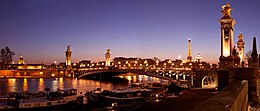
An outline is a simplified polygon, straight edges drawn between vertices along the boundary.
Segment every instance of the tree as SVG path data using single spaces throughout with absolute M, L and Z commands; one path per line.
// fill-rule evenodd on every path
M 252 51 L 250 50 L 246 53 L 245 57 L 248 62 L 251 57 Z
M 12 62 L 12 57 L 16 54 L 14 52 L 10 50 L 8 46 L 6 46 L 6 47 L 1 49 L 0 56 L 1 63 L 4 69 L 7 69 L 8 65 Z

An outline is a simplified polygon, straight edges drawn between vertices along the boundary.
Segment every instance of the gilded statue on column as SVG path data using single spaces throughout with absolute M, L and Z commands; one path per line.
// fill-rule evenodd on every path
M 221 13 L 223 14 L 223 18 L 231 18 L 230 13 L 231 10 L 233 10 L 228 3 L 227 4 L 222 6 L 222 10 Z

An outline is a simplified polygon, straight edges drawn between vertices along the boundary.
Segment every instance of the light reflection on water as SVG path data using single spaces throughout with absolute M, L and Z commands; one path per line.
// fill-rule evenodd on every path
M 43 91 L 45 86 L 44 85 L 44 80 L 45 79 L 41 78 L 39 80 L 38 90 L 41 91 Z
M 95 80 L 80 79 L 64 78 L 54 78 L 56 79 L 51 78 L 47 78 L 29 79 L 21 79 L 7 78 L 3 78 L 1 79 L 0 80 L 0 95 L 6 95 L 11 92 L 20 92 L 28 90 L 30 92 L 34 92 L 43 91 L 47 87 L 51 89 L 52 91 L 56 91 L 58 88 L 61 89 L 75 88 L 78 89 L 78 93 L 87 91 L 88 90 L 96 89 L 96 88 L 100 87 L 100 82 Z M 147 82 L 148 81 L 162 82 L 163 80 L 157 78 L 145 76 L 145 75 L 128 74 L 124 76 L 119 76 L 120 78 L 124 78 L 124 80 L 120 81 L 116 80 L 112 80 L 108 82 L 106 81 L 102 81 L 101 84 L 103 90 L 110 90 L 122 87 L 127 87 L 131 85 L 133 83 Z
M 28 90 L 28 86 L 27 79 L 25 77 L 23 83 L 24 83 L 23 88 L 24 91 Z

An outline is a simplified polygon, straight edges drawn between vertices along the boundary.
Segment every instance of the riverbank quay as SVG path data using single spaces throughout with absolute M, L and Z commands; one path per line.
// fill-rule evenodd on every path
M 137 111 L 190 111 L 201 103 L 205 101 L 213 96 L 218 94 L 219 92 L 214 89 L 194 89 L 190 90 L 185 90 L 180 93 L 180 95 L 172 96 L 159 97 L 158 100 L 154 100 L 150 102 L 145 102 L 140 108 L 134 109 Z
M 61 77 L 68 77 L 64 75 L 64 71 L 59 71 L 63 74 L 59 74 L 58 71 L 59 70 L 54 70 L 38 69 L 21 69 L 17 70 L 0 70 L 0 78 L 47 78 L 56 77 L 54 78 Z M 70 77 L 72 77 L 71 75 Z
M 72 77 L 67 77 L 61 76 L 57 77 L 53 77 L 39 76 L 0 76 L 0 79 L 38 79 L 42 78 L 51 79 L 64 78 L 70 78 Z
M 58 77 L 47 77 L 33 76 L 0 76 L 0 79 L 14 79 L 12 78 L 17 79 L 21 79 L 25 78 L 29 79 L 33 79 L 46 78 L 60 78 Z

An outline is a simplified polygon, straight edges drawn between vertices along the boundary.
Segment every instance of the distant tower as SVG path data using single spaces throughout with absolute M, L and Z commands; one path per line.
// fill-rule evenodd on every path
M 24 61 L 23 56 L 22 58 L 22 53 L 18 61 L 18 64 L 25 64 Z
M 66 66 L 69 66 L 70 68 L 71 64 L 71 53 L 72 53 L 70 49 L 71 45 L 68 45 L 67 47 L 67 51 L 65 52 L 66 54 Z
M 111 54 L 110 53 L 110 49 L 107 49 L 106 52 L 105 56 L 106 60 L 106 65 L 104 65 L 109 67 L 110 65 L 110 58 Z
M 192 40 L 188 39 L 188 51 L 187 62 L 192 62 L 191 49 L 191 41 Z
M 241 32 L 238 37 L 237 45 L 238 51 L 238 55 L 240 58 L 240 64 L 243 60 L 244 62 L 244 46 L 245 42 L 243 40 L 244 37 Z

